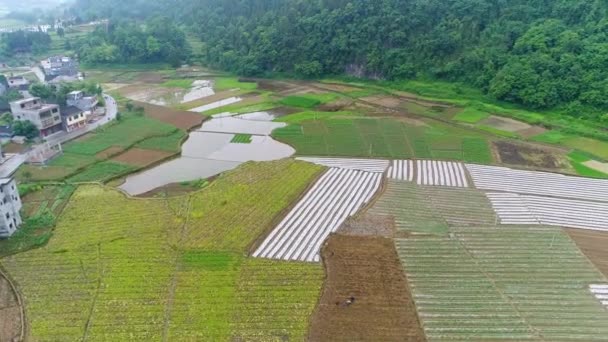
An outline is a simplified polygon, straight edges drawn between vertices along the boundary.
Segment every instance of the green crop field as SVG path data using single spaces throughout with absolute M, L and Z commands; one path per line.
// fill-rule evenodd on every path
M 68 182 L 105 182 L 113 178 L 135 171 L 137 168 L 131 165 L 110 161 L 104 161 L 88 167 L 82 171 L 67 179 Z
M 299 155 L 347 156 L 358 157 L 409 158 L 413 157 L 458 160 L 480 163 L 488 163 L 493 160 L 486 140 L 459 129 L 441 126 L 411 126 L 401 121 L 386 118 L 382 119 L 362 118 L 333 118 L 326 120 L 304 121 L 299 124 L 292 124 L 284 128 L 277 129 L 272 133 L 274 137 L 295 147 Z M 281 120 L 290 120 L 288 116 Z
M 30 340 L 111 340 L 116 341 L 185 340 L 303 340 L 307 334 L 308 320 L 317 302 L 324 276 L 322 267 L 317 264 L 290 263 L 246 258 L 243 252 L 263 232 L 269 228 L 274 216 L 292 203 L 322 167 L 286 159 L 278 162 L 247 164 L 223 176 L 200 192 L 182 197 L 158 199 L 128 199 L 116 191 L 93 185 L 79 187 L 57 223 L 53 238 L 43 247 L 1 259 L 2 266 L 8 270 L 20 287 L 28 314 Z
M 246 91 L 251 91 L 257 89 L 257 82 L 242 82 L 236 77 L 218 77 L 214 79 L 214 89 L 219 90 L 217 91 L 236 89 L 240 89 Z
M 475 189 L 422 186 L 418 186 L 411 182 L 392 180 L 388 180 L 385 191 L 369 210 L 369 214 L 394 217 L 397 230 L 403 231 L 438 234 L 443 234 L 447 233 L 449 226 L 488 226 L 496 224 L 496 217 L 489 201 L 483 193 Z
M 297 96 L 289 96 L 279 100 L 282 105 L 293 107 L 308 108 L 312 108 L 322 103 L 321 101 L 315 98 L 311 98 L 299 95 Z
M 306 121 L 324 120 L 332 118 L 337 118 L 363 116 L 363 114 L 355 112 L 347 111 L 337 111 L 333 112 L 317 111 L 303 111 L 276 119 L 275 121 L 279 122 L 283 122 L 293 124 L 300 123 Z
M 396 240 L 397 249 L 412 287 L 415 301 L 428 341 L 451 340 L 476 340 L 563 341 L 568 340 L 603 341 L 608 333 L 608 312 L 589 291 L 588 284 L 604 284 L 606 280 L 585 257 L 567 235 L 558 228 L 537 227 L 515 228 L 451 228 L 451 237 L 416 237 Z
M 470 124 L 476 123 L 489 117 L 491 113 L 470 107 L 468 107 L 459 113 L 453 118 L 454 120 L 466 123 L 472 123 Z
M 176 128 L 168 124 L 143 116 L 125 115 L 123 119 L 119 122 L 110 126 L 102 128 L 92 134 L 87 139 L 68 143 L 64 147 L 64 151 L 74 153 L 88 155 L 94 155 L 113 146 L 129 147 L 138 142 L 147 138 L 163 136 L 169 135 L 175 132 Z
M 251 143 L 251 137 L 253 137 L 249 134 L 237 134 L 232 138 L 231 143 L 247 144 Z
M 148 138 L 136 144 L 135 147 L 146 149 L 157 150 L 171 152 L 180 152 L 181 148 L 180 144 L 186 136 L 185 132 L 181 130 L 176 130 L 175 132 L 169 135 L 165 136 Z

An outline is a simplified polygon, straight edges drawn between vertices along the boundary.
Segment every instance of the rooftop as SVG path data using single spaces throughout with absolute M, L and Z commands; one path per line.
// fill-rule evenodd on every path
M 61 110 L 61 115 L 64 116 L 69 116 L 82 113 L 83 111 L 80 109 L 74 106 L 69 106 L 65 107 L 62 107 Z

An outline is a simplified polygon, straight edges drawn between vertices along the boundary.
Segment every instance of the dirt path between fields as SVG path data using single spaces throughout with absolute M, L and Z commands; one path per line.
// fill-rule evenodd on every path
M 25 316 L 21 298 L 16 288 L 9 278 L 5 275 L 3 270 L 0 268 L 0 341 L 6 341 L 10 342 L 15 341 L 23 341 L 25 337 Z
M 309 340 L 314 341 L 425 341 L 424 333 L 421 327 L 403 269 L 397 255 L 392 239 L 377 237 L 351 236 L 333 234 L 326 242 L 322 250 L 322 256 L 326 270 L 326 278 L 322 295 L 311 319 L 309 334 Z M 354 296 L 354 300 L 350 305 L 345 301 Z

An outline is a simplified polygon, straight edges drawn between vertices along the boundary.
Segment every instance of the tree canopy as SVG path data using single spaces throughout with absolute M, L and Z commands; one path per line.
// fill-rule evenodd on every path
M 140 0 L 128 2 L 79 0 L 71 10 L 83 16 L 94 14 L 100 17 L 147 19 L 160 13 L 189 28 L 203 43 L 202 51 L 197 51 L 208 65 L 247 75 L 258 75 L 277 72 L 312 76 L 349 74 L 356 76 L 389 79 L 423 77 L 466 82 L 497 98 L 540 109 L 564 106 L 573 115 L 601 115 L 599 111 L 589 114 L 581 108 L 608 108 L 608 3 L 601 0 L 578 1 L 562 0 L 290 0 L 163 0 L 151 2 Z M 121 30 L 115 29 L 115 34 L 97 47 L 102 55 L 136 56 L 140 60 L 166 57 L 166 52 L 156 53 L 156 42 L 133 28 L 136 43 L 126 44 Z M 166 35 L 155 37 L 159 32 L 146 29 L 150 36 L 165 43 Z

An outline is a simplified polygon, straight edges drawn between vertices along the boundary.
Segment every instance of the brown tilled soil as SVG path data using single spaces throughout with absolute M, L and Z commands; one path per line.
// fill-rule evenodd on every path
M 126 152 L 115 157 L 111 159 L 117 162 L 143 167 L 150 165 L 169 157 L 174 154 L 166 151 L 153 150 L 137 148 L 131 148 Z
M 495 151 L 501 162 L 505 164 L 522 166 L 547 169 L 560 169 L 568 167 L 568 163 L 566 158 L 555 151 L 548 149 L 542 149 L 530 146 L 503 141 L 494 142 Z
M 403 104 L 402 100 L 397 97 L 391 96 L 378 95 L 374 96 L 370 96 L 361 98 L 360 100 L 371 103 L 372 104 L 390 108 L 398 108 Z
M 7 144 L 2 146 L 2 152 L 7 153 L 20 153 L 27 149 L 27 147 L 26 145 L 18 144 L 11 142 Z
M 338 232 L 343 235 L 364 236 L 371 236 L 394 237 L 395 231 L 395 222 L 394 217 L 385 215 L 377 215 L 366 213 L 355 218 L 348 219 L 339 229 Z
M 608 232 L 596 231 L 580 229 L 565 229 L 565 230 L 581 250 L 604 275 L 608 277 Z
M 96 158 L 101 159 L 106 159 L 119 153 L 123 151 L 124 149 L 123 147 L 117 146 L 112 146 L 96 154 Z
M 341 235 L 331 235 L 321 251 L 327 274 L 322 295 L 313 315 L 309 332 L 309 340 L 314 341 L 425 341 L 424 334 L 419 322 L 403 269 L 400 263 L 392 240 L 378 237 L 361 237 Z M 354 296 L 354 302 L 349 305 L 345 301 Z
M 183 111 L 161 106 L 140 102 L 133 102 L 137 106 L 142 106 L 145 110 L 145 115 L 163 122 L 167 123 L 184 130 L 188 130 L 201 125 L 205 118 L 201 115 L 193 112 Z
M 136 77 L 135 81 L 143 83 L 154 83 L 158 84 L 164 82 L 164 78 L 163 75 L 155 72 L 145 72 L 140 74 Z
M 548 130 L 544 128 L 539 126 L 533 126 L 527 129 L 518 131 L 517 133 L 524 138 L 531 138 L 531 137 L 545 133 Z
M 21 310 L 18 303 L 16 295 L 13 291 L 12 288 L 6 279 L 0 274 L 0 342 L 8 341 L 6 342 L 18 341 L 21 333 Z
M 324 104 L 318 107 L 319 110 L 324 111 L 333 112 L 342 110 L 347 107 L 351 105 L 353 101 L 349 99 L 341 99 L 328 103 Z

